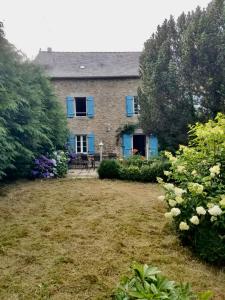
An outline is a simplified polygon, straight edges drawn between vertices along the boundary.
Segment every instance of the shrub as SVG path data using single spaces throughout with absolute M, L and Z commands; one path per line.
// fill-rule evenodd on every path
M 122 166 L 120 167 L 119 178 L 125 180 L 137 181 L 141 181 L 141 174 L 140 169 L 139 167 L 134 165 L 129 165 L 131 166 Z
M 56 166 L 54 170 L 54 175 L 57 177 L 65 177 L 67 173 L 68 169 L 68 163 L 69 161 L 67 153 L 66 153 L 63 151 L 55 151 L 53 154 L 53 159 L 57 160 L 56 161 Z
M 150 160 L 143 159 L 139 156 L 132 156 L 132 157 L 121 162 L 113 160 L 106 160 L 101 163 L 98 171 L 100 179 L 107 178 L 115 178 L 123 180 L 137 181 L 144 182 L 156 182 L 156 178 L 160 176 L 164 177 L 163 171 L 169 169 L 170 163 L 166 160 L 161 158 L 157 158 Z M 113 172 L 113 175 L 110 174 Z M 113 165 L 113 167 L 110 166 Z
M 168 170 L 170 166 L 170 163 L 167 161 L 163 161 L 157 160 L 153 162 L 152 161 L 151 165 L 143 165 L 140 170 L 141 174 L 141 181 L 146 182 L 155 182 L 157 181 L 157 177 L 164 177 L 164 170 Z
M 225 116 L 218 114 L 214 121 L 212 120 L 205 124 L 197 124 L 191 128 L 189 134 L 191 140 L 188 147 L 181 146 L 175 157 L 170 153 L 166 153 L 172 165 L 170 171 L 166 171 L 165 173 L 170 181 L 174 181 L 174 183 L 164 183 L 162 179 L 159 179 L 165 190 L 165 199 L 170 210 L 164 215 L 172 220 L 180 237 L 185 244 L 190 245 L 196 254 L 201 258 L 208 262 L 220 265 L 225 265 L 225 142 Z
M 173 281 L 168 280 L 167 278 L 161 275 L 159 270 L 155 267 L 151 267 L 147 265 L 142 265 L 135 262 L 132 267 L 134 274 L 131 278 L 125 276 L 121 281 L 120 285 L 116 291 L 114 295 L 114 299 L 117 300 L 152 299 L 185 300 L 204 300 L 211 299 L 213 293 L 209 291 L 197 295 L 193 292 L 189 284 L 185 283 L 185 284 L 182 283 L 178 284 Z
M 133 155 L 131 156 L 122 162 L 126 165 L 129 166 L 136 166 L 140 168 L 140 167 L 144 165 L 148 165 L 152 162 L 151 161 L 144 158 L 143 156 L 139 155 Z
M 65 152 L 63 151 L 55 151 L 52 156 L 52 158 L 49 158 L 43 155 L 34 160 L 34 167 L 32 171 L 32 177 L 35 178 L 48 178 L 59 177 L 63 177 L 66 175 L 68 168 L 68 158 Z
M 43 155 L 41 155 L 41 156 L 34 160 L 34 167 L 32 171 L 32 176 L 35 178 L 53 178 L 54 176 L 54 169 L 56 165 L 56 161 L 54 159 L 50 159 Z
M 108 178 L 109 179 L 118 179 L 119 177 L 119 171 L 120 167 L 119 163 L 115 160 L 103 160 L 100 165 L 98 169 L 99 178 L 104 179 Z

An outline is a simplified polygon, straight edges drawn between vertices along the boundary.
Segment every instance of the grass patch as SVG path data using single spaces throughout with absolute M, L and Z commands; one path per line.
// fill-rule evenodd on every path
M 164 204 L 156 198 L 162 193 L 158 185 L 115 181 L 83 180 L 60 179 L 60 180 L 41 181 L 17 183 L 9 186 L 0 197 L 0 264 L 1 268 L 0 277 L 0 299 L 61 299 L 65 300 L 74 299 L 109 299 L 121 276 L 127 272 L 132 261 L 156 265 L 166 275 L 171 279 L 178 281 L 190 281 L 195 291 L 210 289 L 214 291 L 216 299 L 220 300 L 225 299 L 225 271 L 205 265 L 192 256 L 188 250 L 180 246 L 179 242 L 166 223 L 163 215 L 165 211 Z

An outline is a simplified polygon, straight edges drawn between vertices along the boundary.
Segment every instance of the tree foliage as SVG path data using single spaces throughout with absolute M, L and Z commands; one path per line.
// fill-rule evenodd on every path
M 141 114 L 140 121 L 143 128 L 146 133 L 155 133 L 159 138 L 161 147 L 172 150 L 176 149 L 178 144 L 187 143 L 187 137 L 188 125 L 198 120 L 203 121 L 216 116 L 217 112 L 225 112 L 225 106 L 225 4 L 224 0 L 214 0 L 208 5 L 207 9 L 200 9 L 199 7 L 193 12 L 186 14 L 182 13 L 176 22 L 171 15 L 170 20 L 165 20 L 161 26 L 158 26 L 157 30 L 145 44 L 140 63 L 140 71 L 142 80 L 142 84 L 138 91 L 141 107 Z
M 0 176 L 7 175 L 21 176 L 25 175 L 29 172 L 31 164 L 34 158 L 39 155 L 50 151 L 56 148 L 62 148 L 65 142 L 67 133 L 66 124 L 66 119 L 53 93 L 48 79 L 44 76 L 39 68 L 26 60 L 24 56 L 16 50 L 14 46 L 9 43 L 4 36 L 3 25 L 4 24 L 0 23 L 0 142 Z

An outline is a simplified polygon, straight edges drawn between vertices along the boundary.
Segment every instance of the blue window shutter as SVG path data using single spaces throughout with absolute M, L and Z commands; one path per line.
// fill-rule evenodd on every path
M 127 117 L 132 117 L 134 114 L 134 109 L 133 100 L 133 96 L 126 96 L 126 113 Z
M 69 152 L 75 152 L 75 148 L 76 138 L 74 134 L 70 134 L 68 138 L 68 146 Z
M 66 99 L 67 115 L 68 118 L 73 118 L 75 114 L 75 102 L 74 97 L 70 96 L 67 96 Z
M 126 158 L 132 155 L 132 135 L 130 134 L 123 134 L 122 139 L 123 155 Z
M 156 136 L 152 135 L 150 135 L 149 138 L 149 157 L 158 156 L 158 138 Z
M 88 153 L 90 154 L 94 154 L 95 152 L 95 138 L 93 133 L 90 133 L 88 136 Z
M 89 96 L 88 98 L 87 96 L 87 115 L 89 118 L 93 118 L 94 116 L 94 98 L 93 96 Z

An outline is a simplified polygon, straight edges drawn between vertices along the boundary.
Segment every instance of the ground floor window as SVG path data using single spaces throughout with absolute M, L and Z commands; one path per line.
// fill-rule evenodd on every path
M 76 138 L 76 153 L 87 153 L 87 136 L 85 135 L 77 135 Z

